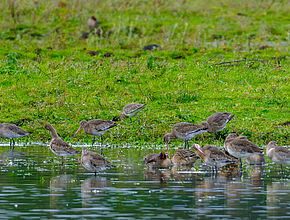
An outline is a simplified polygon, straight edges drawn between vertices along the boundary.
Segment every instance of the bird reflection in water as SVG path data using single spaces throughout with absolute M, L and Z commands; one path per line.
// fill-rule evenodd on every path
M 99 189 L 102 189 L 106 187 L 110 187 L 112 185 L 110 180 L 107 179 L 107 177 L 99 176 L 92 176 L 92 177 L 85 179 L 81 184 L 81 190 L 82 204 L 83 208 L 86 207 L 87 207 L 91 204 L 93 205 L 95 201 L 95 200 L 99 199 L 96 195 L 102 191 Z
M 145 180 L 158 181 L 160 181 L 161 184 L 163 184 L 170 180 L 171 176 L 171 170 L 169 169 L 158 169 L 150 167 L 147 167 L 147 168 L 144 173 L 144 176 Z
M 74 196 L 72 194 L 71 196 L 71 191 L 70 189 L 80 184 L 79 183 L 79 182 L 75 175 L 65 174 L 64 174 L 50 178 L 50 208 L 53 209 L 58 209 L 59 207 L 63 207 L 63 202 L 68 203 L 72 202 L 68 199 Z
M 277 218 L 277 216 L 284 216 L 284 217 L 289 219 L 289 200 L 290 188 L 290 184 L 289 180 L 284 182 L 273 182 L 267 185 L 267 197 L 266 201 L 267 203 L 267 212 L 268 218 Z
M 0 165 L 4 165 L 13 166 L 15 163 L 15 158 L 16 160 L 21 158 L 25 156 L 26 155 L 22 152 L 17 151 L 13 150 L 8 150 L 10 151 L 3 152 L 0 157 Z
M 257 166 L 251 165 L 249 171 L 250 169 L 250 178 L 253 185 L 254 186 L 261 186 L 264 184 L 262 183 L 264 171 L 264 166 L 260 165 L 255 165 Z

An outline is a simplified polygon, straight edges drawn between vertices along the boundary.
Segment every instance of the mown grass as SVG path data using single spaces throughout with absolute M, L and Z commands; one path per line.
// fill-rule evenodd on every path
M 282 144 L 289 144 L 289 127 L 285 124 L 289 123 L 289 67 L 288 41 L 289 23 L 287 1 L 245 1 L 241 3 L 229 1 L 54 1 L 23 2 L 10 0 L 1 5 L 0 42 L 0 100 L 1 122 L 15 123 L 34 133 L 27 140 L 47 140 L 51 138 L 43 126 L 48 121 L 55 126 L 61 136 L 68 139 L 78 127 L 81 120 L 98 118 L 111 119 L 119 115 L 123 106 L 131 102 L 147 103 L 147 107 L 140 117 L 142 126 L 130 125 L 128 119 L 123 127 L 119 126 L 106 133 L 107 142 L 116 143 L 144 143 L 148 142 L 161 143 L 163 135 L 177 122 L 184 121 L 199 123 L 216 111 L 228 111 L 236 114 L 236 120 L 228 124 L 228 129 L 247 136 L 253 141 L 261 145 L 275 139 Z M 96 15 L 100 21 L 103 35 L 91 34 L 87 40 L 80 39 L 82 32 L 86 31 L 85 22 L 92 15 Z M 141 51 L 142 47 L 150 43 L 159 43 L 164 50 L 149 52 Z M 211 143 L 212 135 L 205 134 L 195 138 L 201 143 Z M 89 137 L 82 133 L 74 141 L 89 141 Z M 217 65 L 219 63 L 234 60 L 246 60 L 241 62 Z M 100 52 L 94 56 L 88 55 L 90 50 Z M 113 54 L 109 57 L 105 56 L 108 52 Z

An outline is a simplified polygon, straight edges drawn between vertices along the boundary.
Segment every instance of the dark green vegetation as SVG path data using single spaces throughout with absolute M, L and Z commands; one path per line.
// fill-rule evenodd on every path
M 19 1 L 7 0 L 0 4 L 0 122 L 15 123 L 34 134 L 22 140 L 47 141 L 51 137 L 43 127 L 45 121 L 53 124 L 61 136 L 69 138 L 78 127 L 81 120 L 98 118 L 111 119 L 119 115 L 123 106 L 129 102 L 147 103 L 145 111 L 140 114 L 141 126 L 131 125 L 128 119 L 124 126 L 115 128 L 106 133 L 107 142 L 123 143 L 150 142 L 161 143 L 164 133 L 169 131 L 174 124 L 181 121 L 199 123 L 216 111 L 228 111 L 236 114 L 236 120 L 229 123 L 228 129 L 244 135 L 259 145 L 267 144 L 271 139 L 286 145 L 289 138 L 289 10 L 288 1 L 185 1 L 125 1 L 121 0 L 101 1 Z M 101 34 L 91 33 L 88 39 L 81 39 L 82 32 L 87 31 L 86 20 L 94 14 L 100 20 Z M 148 52 L 141 51 L 144 46 L 152 43 L 160 44 L 164 50 Z M 207 133 L 196 138 L 199 142 L 210 143 L 212 136 Z M 83 132 L 74 140 L 89 141 Z M 216 65 L 222 62 L 234 60 L 241 61 Z M 97 55 L 91 56 L 88 51 L 95 51 Z

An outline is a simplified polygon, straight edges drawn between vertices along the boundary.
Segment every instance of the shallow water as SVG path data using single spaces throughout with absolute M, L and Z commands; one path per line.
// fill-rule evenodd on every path
M 47 146 L 17 146 L 12 153 L 7 145 L 0 147 L 0 219 L 12 218 L 31 219 L 65 219 L 76 218 L 93 219 L 100 218 L 133 219 L 137 218 L 152 219 L 172 218 L 177 219 L 194 219 L 198 218 L 221 219 L 266 219 L 289 218 L 290 214 L 290 184 L 289 180 L 290 174 L 290 167 L 284 167 L 284 176 L 282 177 L 280 171 L 280 166 L 272 163 L 266 158 L 267 165 L 251 167 L 245 165 L 241 175 L 239 168 L 231 168 L 229 172 L 221 171 L 216 175 L 211 173 L 199 160 L 194 168 L 187 167 L 158 170 L 147 169 L 142 162 L 143 156 L 154 151 L 151 147 L 109 147 L 104 150 L 105 156 L 115 164 L 116 168 L 100 173 L 96 176 L 82 168 L 79 162 L 79 157 L 66 158 L 64 167 L 61 166 L 61 160 L 51 152 Z

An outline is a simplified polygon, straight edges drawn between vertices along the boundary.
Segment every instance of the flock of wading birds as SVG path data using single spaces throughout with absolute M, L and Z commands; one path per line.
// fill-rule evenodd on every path
M 234 133 L 230 133 L 226 138 L 224 145 L 225 153 L 215 146 L 211 145 L 207 145 L 201 148 L 198 144 L 193 144 L 194 151 L 189 150 L 189 146 L 188 141 L 195 136 L 204 132 L 215 133 L 224 129 L 229 121 L 235 117 L 227 112 L 222 113 L 218 112 L 208 117 L 207 121 L 197 124 L 182 122 L 175 124 L 172 129 L 171 133 L 165 134 L 164 139 L 167 145 L 167 153 L 162 152 L 157 154 L 149 154 L 144 157 L 144 162 L 147 166 L 155 168 L 167 168 L 173 165 L 193 165 L 199 157 L 205 164 L 212 167 L 214 171 L 218 172 L 218 168 L 231 164 L 236 164 L 240 163 L 242 169 L 242 158 L 246 158 L 250 164 L 261 164 L 265 162 L 263 151 L 256 145 L 252 143 L 244 136 L 239 136 Z M 102 149 L 100 154 L 90 151 L 86 148 L 82 149 L 81 163 L 84 168 L 95 173 L 114 167 L 108 160 L 103 157 Z M 108 130 L 116 126 L 116 123 L 108 120 L 95 119 L 88 121 L 84 120 L 80 122 L 80 126 L 73 136 L 73 137 L 83 128 L 84 132 L 93 136 L 92 148 L 95 142 L 95 136 L 101 136 L 101 147 L 103 143 L 103 139 L 102 135 Z M 61 139 L 52 125 L 48 123 L 43 127 L 51 132 L 52 139 L 50 143 L 50 148 L 53 153 L 62 157 L 62 165 L 63 163 L 63 157 L 67 157 L 81 153 L 75 149 Z M 287 147 L 279 146 L 275 141 L 271 141 L 267 146 L 266 151 L 266 155 L 273 161 L 281 165 L 281 169 L 283 173 L 282 165 L 290 165 L 290 151 Z M 12 139 L 23 137 L 31 134 L 15 125 L 3 122 L 0 126 L 0 136 L 10 139 L 10 148 L 14 149 L 15 141 Z M 130 103 L 125 106 L 120 116 L 122 122 L 125 117 L 130 117 L 132 123 L 131 117 L 136 116 L 145 106 L 144 104 Z M 170 159 L 168 156 L 168 144 L 173 139 L 181 139 L 185 141 L 185 145 L 184 149 L 178 149 Z

